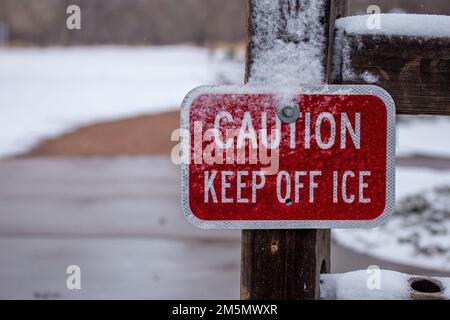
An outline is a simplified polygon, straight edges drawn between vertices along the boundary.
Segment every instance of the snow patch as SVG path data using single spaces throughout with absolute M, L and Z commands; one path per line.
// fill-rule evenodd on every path
M 381 270 L 379 272 L 380 279 L 379 288 L 375 288 L 369 285 L 371 274 L 366 270 L 361 270 L 352 272 L 340 274 L 325 274 L 321 275 L 321 284 L 320 289 L 321 295 L 321 299 L 326 300 L 406 300 L 410 299 L 410 290 L 408 282 L 409 275 L 393 271 Z
M 366 83 L 370 84 L 374 84 L 378 82 L 379 80 L 379 76 L 372 73 L 368 71 L 365 71 L 361 76 L 361 77 L 365 82 Z
M 397 156 L 413 156 L 417 155 L 450 158 L 450 117 L 434 117 L 400 116 L 397 127 Z

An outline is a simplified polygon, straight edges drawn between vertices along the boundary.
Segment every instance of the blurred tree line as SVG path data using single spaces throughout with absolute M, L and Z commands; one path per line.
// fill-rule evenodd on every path
M 167 44 L 187 42 L 199 44 L 205 44 L 211 41 L 236 42 L 244 39 L 245 29 L 245 1 L 241 0 L 0 0 L 0 21 L 9 25 L 10 35 L 10 41 L 14 43 L 46 45 L 55 44 L 96 44 L 100 43 L 123 44 Z M 67 7 L 73 4 L 79 5 L 81 9 L 81 30 L 70 30 L 66 29 Z
M 43 45 L 60 44 L 64 45 L 81 44 L 157 44 L 192 43 L 201 45 L 220 42 L 237 42 L 245 40 L 245 14 L 246 0 L 0 0 L 0 23 L 8 27 L 11 43 Z M 450 4 L 448 0 L 349 0 L 350 14 L 364 13 L 369 4 L 379 4 L 385 13 L 396 7 L 395 11 L 450 14 Z M 81 10 L 82 30 L 67 30 L 66 25 L 66 8 L 72 4 L 80 5 Z

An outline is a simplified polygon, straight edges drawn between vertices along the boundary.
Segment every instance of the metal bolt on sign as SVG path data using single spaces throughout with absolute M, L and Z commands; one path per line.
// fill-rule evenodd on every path
M 299 109 L 297 105 L 291 105 L 289 106 L 285 106 L 279 109 L 278 112 L 278 116 L 283 123 L 290 124 L 296 122 L 300 115 Z

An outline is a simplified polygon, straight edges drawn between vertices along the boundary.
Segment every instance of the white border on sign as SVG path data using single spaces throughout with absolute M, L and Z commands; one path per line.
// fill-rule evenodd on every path
M 387 112 L 386 188 L 386 201 L 383 213 L 375 219 L 371 220 L 204 220 L 200 219 L 193 214 L 189 205 L 189 164 L 184 163 L 181 165 L 182 205 L 183 213 L 189 222 L 202 229 L 332 229 L 372 228 L 383 224 L 389 219 L 394 210 L 395 202 L 395 157 L 396 113 L 394 100 L 387 91 L 380 87 L 372 85 L 319 85 L 315 86 L 300 86 L 295 90 L 296 94 L 312 94 L 316 95 L 323 94 L 350 95 L 371 95 L 379 97 L 386 104 Z M 189 92 L 182 102 L 180 122 L 181 128 L 189 131 L 190 115 L 190 106 L 197 97 L 203 94 L 276 94 L 272 89 L 265 87 L 245 86 L 201 86 Z

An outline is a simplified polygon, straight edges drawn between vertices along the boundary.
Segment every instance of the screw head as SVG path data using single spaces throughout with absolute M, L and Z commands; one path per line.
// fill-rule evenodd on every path
M 300 115 L 298 106 L 284 106 L 278 110 L 278 115 L 280 119 L 283 123 L 289 124 L 293 123 L 298 119 Z
M 282 111 L 283 115 L 288 118 L 290 118 L 294 115 L 294 111 L 292 107 L 291 106 L 287 106 L 282 109 Z

